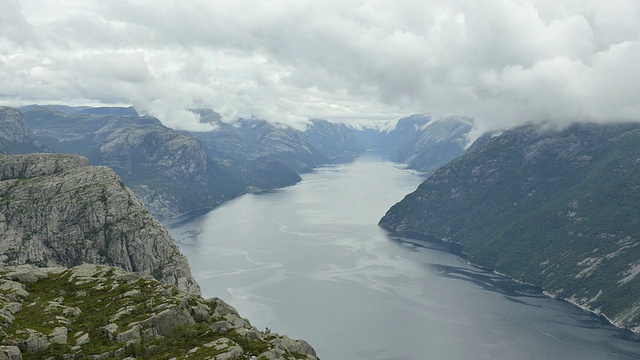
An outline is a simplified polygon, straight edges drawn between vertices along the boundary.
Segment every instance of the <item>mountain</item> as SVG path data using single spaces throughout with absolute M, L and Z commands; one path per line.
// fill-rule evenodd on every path
M 138 116 L 132 108 L 99 108 L 33 105 L 22 108 L 24 118 L 39 141 L 58 153 L 75 153 L 87 157 L 92 164 L 110 166 L 136 194 L 156 217 L 162 219 L 178 216 L 193 210 L 211 207 L 243 193 L 289 186 L 301 180 L 299 173 L 308 171 L 327 162 L 357 154 L 357 140 L 350 129 L 338 124 L 316 121 L 318 128 L 305 132 L 280 124 L 272 124 L 262 120 L 250 119 L 239 119 L 232 124 L 222 122 L 219 115 L 208 109 L 193 110 L 204 122 L 213 125 L 214 131 L 194 132 L 177 131 L 164 126 L 158 119 L 146 116 Z M 336 134 L 340 136 L 334 140 L 328 140 Z
M 490 268 L 519 280 L 541 286 L 549 293 L 606 316 L 616 325 L 639 331 L 640 326 L 640 223 L 640 124 L 600 125 L 575 125 L 563 130 L 552 130 L 537 126 L 523 126 L 489 139 L 481 139 L 486 143 L 438 170 L 420 185 L 417 190 L 392 207 L 380 221 L 381 227 L 397 232 L 437 238 L 462 244 L 471 262 Z
M 336 160 L 353 158 L 359 154 L 362 150 L 353 130 L 342 124 L 331 123 L 325 120 L 311 120 L 311 125 L 304 131 L 298 130 L 281 123 L 272 123 L 258 119 L 246 119 L 240 118 L 231 123 L 222 122 L 218 114 L 208 109 L 195 109 L 191 111 L 199 115 L 204 123 L 215 125 L 215 130 L 207 132 L 192 132 L 192 134 L 203 142 L 211 155 L 224 154 L 226 158 L 231 158 L 238 162 L 249 162 L 248 169 L 252 168 L 251 163 L 263 159 L 279 162 L 296 173 L 308 172 L 321 165 Z
M 110 168 L 88 166 L 88 159 L 73 155 L 43 154 L 0 155 L 0 266 L 31 264 L 43 267 L 60 266 L 70 267 L 86 263 L 116 265 L 128 271 L 151 275 L 163 283 L 175 286 L 185 292 L 199 294 L 199 287 L 192 276 L 186 258 L 181 254 L 168 233 L 151 215 L 142 204 Z
M 239 315 L 235 309 L 217 298 L 205 300 L 198 295 L 181 292 L 152 278 L 136 273 L 129 273 L 117 267 L 86 264 L 67 269 L 59 267 L 37 268 L 32 266 L 0 267 L 0 359 L 141 359 L 248 359 L 252 356 L 273 360 L 316 359 L 316 353 L 308 343 L 266 331 L 260 331 Z
M 8 107 L 0 107 L 0 148 L 8 153 L 17 154 L 40 152 L 49 152 L 51 151 L 40 143 L 27 125 L 20 111 L 16 109 Z
M 144 116 L 98 115 L 76 112 L 62 112 L 39 106 L 31 106 L 23 109 L 23 113 L 28 125 L 42 142 L 58 153 L 76 153 L 87 157 L 92 164 L 110 166 L 136 194 L 157 218 L 165 218 L 177 216 L 196 209 L 207 208 L 245 192 L 244 184 L 238 180 L 238 171 L 232 168 L 223 160 L 210 158 L 201 143 L 189 133 L 175 130 L 166 127 L 156 118 Z
M 424 115 L 413 115 L 398 120 L 395 128 L 387 127 L 364 127 L 356 131 L 359 142 L 365 147 L 390 154 L 393 160 L 405 163 L 411 168 L 430 174 L 434 172 L 439 168 L 454 159 L 464 154 L 466 146 L 469 140 L 467 136 L 473 128 L 473 123 L 471 119 L 454 116 L 436 120 Z
M 355 131 L 344 124 L 334 123 L 321 119 L 311 119 L 312 125 L 308 127 L 304 133 L 309 139 L 312 145 L 321 153 L 331 160 L 351 159 L 359 155 L 365 149 L 358 140 Z

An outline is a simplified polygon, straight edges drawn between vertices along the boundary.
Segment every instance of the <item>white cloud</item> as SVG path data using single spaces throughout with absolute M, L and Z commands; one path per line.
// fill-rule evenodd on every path
M 634 0 L 564 0 L 502 0 L 472 1 L 416 0 L 374 1 L 246 0 L 215 2 L 196 0 L 188 2 L 122 1 L 88 1 L 0 0 L 0 84 L 0 102 L 82 101 L 133 104 L 141 111 L 158 115 L 165 124 L 179 128 L 202 127 L 184 108 L 189 107 L 210 107 L 222 113 L 224 117 L 255 116 L 304 126 L 308 118 L 350 121 L 393 118 L 417 112 L 442 116 L 455 114 L 475 117 L 480 130 L 503 128 L 527 121 L 550 121 L 562 124 L 574 121 L 640 120 L 640 71 L 636 63 L 640 55 L 640 3 Z

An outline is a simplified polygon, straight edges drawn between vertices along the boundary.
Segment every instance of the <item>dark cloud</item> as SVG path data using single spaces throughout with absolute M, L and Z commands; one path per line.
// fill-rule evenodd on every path
M 508 127 L 526 121 L 548 121 L 559 124 L 580 121 L 639 120 L 640 103 L 640 3 L 634 0 L 591 1 L 513 0 L 463 1 L 367 1 L 245 0 L 217 2 L 198 0 L 188 2 L 120 1 L 49 2 L 0 0 L 6 10 L 0 17 L 0 79 L 6 99 L 36 99 L 52 101 L 68 99 L 128 103 L 156 115 L 171 126 L 192 127 L 195 119 L 183 109 L 194 106 L 210 106 L 227 117 L 256 115 L 271 120 L 303 125 L 310 116 L 341 120 L 392 119 L 405 114 L 420 112 L 441 116 L 456 114 L 477 118 L 478 131 Z

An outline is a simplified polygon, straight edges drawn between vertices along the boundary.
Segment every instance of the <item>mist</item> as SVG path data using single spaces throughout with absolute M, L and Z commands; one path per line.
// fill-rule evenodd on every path
M 599 122 L 639 121 L 640 105 L 640 4 L 636 1 L 517 1 L 513 0 L 467 1 L 344 1 L 328 0 L 320 3 L 302 0 L 166 3 L 147 1 L 71 2 L 0 0 L 0 103 L 13 106 L 28 103 L 133 104 L 139 112 L 156 116 L 168 126 L 195 131 L 211 130 L 186 108 L 212 108 L 226 119 L 252 116 L 301 128 L 313 117 L 349 123 L 395 119 L 413 113 L 426 113 L 436 118 L 457 115 L 474 118 L 477 132 L 503 129 L 527 122 L 545 122 L 560 126 L 580 121 Z

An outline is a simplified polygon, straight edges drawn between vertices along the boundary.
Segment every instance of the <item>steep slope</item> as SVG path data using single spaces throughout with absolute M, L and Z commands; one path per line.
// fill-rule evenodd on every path
M 51 152 L 47 148 L 40 143 L 32 132 L 28 127 L 20 111 L 16 109 L 8 107 L 0 107 L 0 149 L 12 154 L 18 154 L 38 152 Z
M 359 142 L 368 148 L 389 153 L 395 161 L 407 163 L 412 168 L 430 174 L 434 172 L 439 168 L 454 159 L 464 154 L 466 145 L 468 141 L 467 135 L 472 130 L 473 126 L 471 119 L 455 116 L 434 120 L 425 115 L 413 115 L 398 120 L 395 128 L 391 129 L 387 126 L 372 128 L 364 127 L 356 132 Z
M 390 209 L 380 222 L 381 227 L 399 232 L 419 234 L 457 242 L 464 245 L 471 261 L 494 269 L 520 280 L 540 285 L 552 294 L 606 315 L 617 325 L 640 330 L 640 227 L 640 125 L 577 125 L 561 131 L 554 131 L 528 126 L 511 130 L 489 140 L 487 144 L 448 164 L 430 177 L 414 192 Z
M 22 108 L 26 121 L 40 141 L 58 153 L 76 153 L 87 157 L 92 164 L 109 166 L 115 170 L 155 216 L 161 219 L 178 216 L 190 211 L 210 207 L 243 193 L 292 185 L 300 181 L 299 172 L 306 172 L 335 158 L 356 155 L 357 140 L 350 130 L 342 125 L 316 121 L 318 128 L 306 133 L 281 124 L 272 124 L 262 120 L 240 119 L 232 124 L 222 122 L 218 114 L 208 109 L 192 110 L 201 116 L 202 121 L 215 127 L 214 131 L 189 133 L 166 128 L 157 118 L 138 116 L 132 108 L 100 108 L 32 105 Z M 333 140 L 334 134 L 340 137 Z
M 199 287 L 191 275 L 186 258 L 181 254 L 168 233 L 153 217 L 113 171 L 106 167 L 90 167 L 86 158 L 73 155 L 31 154 L 27 155 L 0 155 L 0 266 L 27 264 L 42 266 L 74 266 L 86 263 L 116 265 L 128 271 L 133 271 L 151 275 L 166 284 L 175 285 L 178 289 L 192 293 L 199 293 Z
M 323 120 L 312 120 L 311 125 L 304 132 L 282 124 L 275 124 L 259 119 L 238 119 L 230 124 L 221 121 L 218 114 L 208 109 L 195 109 L 194 112 L 201 116 L 202 121 L 216 126 L 215 131 L 191 133 L 204 143 L 211 157 L 224 157 L 242 169 L 247 183 L 251 186 L 256 186 L 253 182 L 260 177 L 269 188 L 290 185 L 300 180 L 298 173 L 311 171 L 315 167 L 334 160 L 352 158 L 360 153 L 361 148 L 353 131 L 342 124 L 336 124 Z M 276 175 L 271 181 L 263 174 L 266 170 L 271 176 Z
M 54 111 L 45 107 L 31 106 L 24 109 L 24 115 L 28 124 L 41 141 L 58 153 L 76 153 L 87 157 L 92 164 L 110 166 L 140 198 L 154 215 L 161 219 L 180 215 L 192 210 L 210 207 L 244 192 L 243 184 L 238 181 L 238 172 L 223 161 L 216 161 L 208 156 L 200 142 L 187 132 L 177 131 L 163 126 L 158 119 L 147 117 L 112 115 L 99 115 L 85 114 L 90 110 L 77 111 L 73 113 Z
M 304 133 L 309 139 L 314 147 L 320 152 L 325 155 L 330 159 L 350 159 L 360 154 L 364 150 L 362 146 L 359 142 L 354 131 L 346 125 L 337 123 L 332 123 L 326 120 L 320 119 L 311 119 L 312 126 L 308 127 Z
M 119 268 L 86 264 L 71 268 L 38 268 L 26 266 L 0 268 L 0 359 L 121 359 L 125 358 L 152 359 L 249 359 L 252 355 L 263 359 L 316 359 L 314 348 L 302 340 L 295 340 L 267 331 L 261 332 L 240 316 L 235 309 L 217 298 L 206 300 L 197 295 L 182 293 L 149 277 L 126 272 Z

